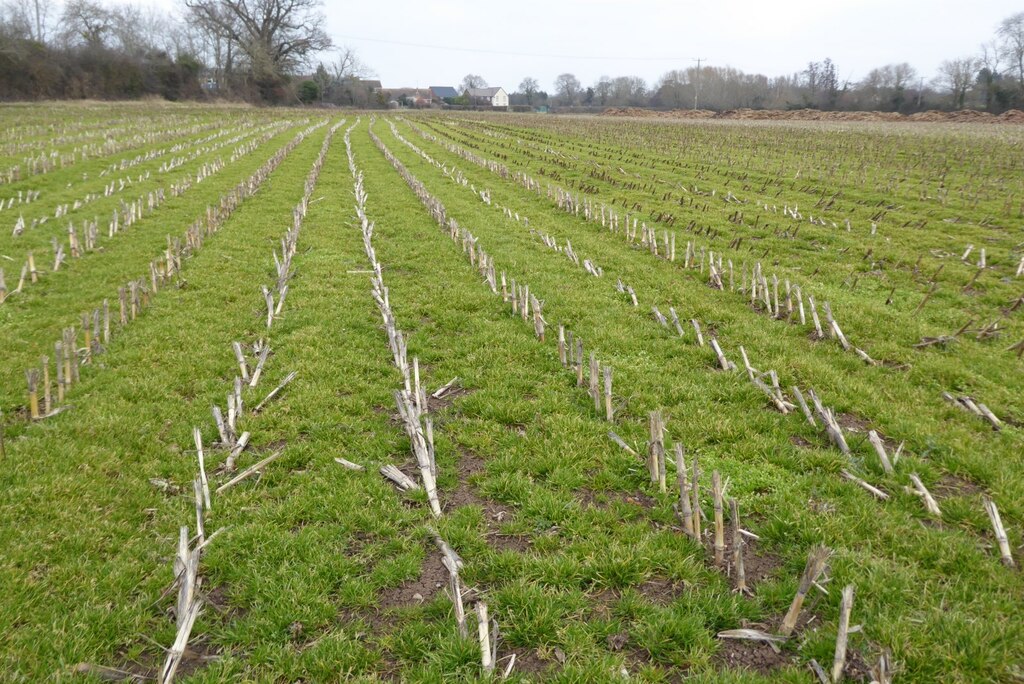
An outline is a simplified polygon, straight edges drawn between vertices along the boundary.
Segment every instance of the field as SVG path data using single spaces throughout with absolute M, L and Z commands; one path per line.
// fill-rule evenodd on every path
M 0 492 L 0 681 L 508 681 L 883 682 L 1024 681 L 1024 127 L 963 124 L 709 121 L 81 104 L 0 108 Z

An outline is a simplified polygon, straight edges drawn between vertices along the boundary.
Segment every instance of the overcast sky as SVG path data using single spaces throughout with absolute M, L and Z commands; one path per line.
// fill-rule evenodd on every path
M 491 84 L 513 91 L 526 75 L 536 78 L 543 89 L 553 92 L 553 81 L 559 73 L 573 72 L 586 87 L 602 75 L 638 75 L 652 84 L 667 70 L 689 67 L 697 57 L 706 63 L 774 76 L 803 70 L 808 62 L 831 57 L 838 67 L 840 79 L 859 79 L 873 67 L 906 60 L 926 79 L 933 77 L 941 60 L 976 53 L 981 42 L 992 39 L 999 20 L 1024 9 L 1024 0 L 722 0 L 697 3 L 680 0 L 373 0 L 367 2 L 325 1 L 326 28 L 337 44 L 353 47 L 386 87 L 457 85 L 467 73 L 479 74 Z M 165 8 L 177 6 L 174 0 L 145 0 Z

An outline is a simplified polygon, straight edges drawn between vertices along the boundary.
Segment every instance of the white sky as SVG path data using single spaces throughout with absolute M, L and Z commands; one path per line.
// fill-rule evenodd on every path
M 926 79 L 933 77 L 941 60 L 977 53 L 979 44 L 992 38 L 999 20 L 1024 9 L 1024 0 L 710 0 L 699 3 L 677 0 L 378 0 L 357 2 L 325 1 L 326 29 L 338 44 L 352 46 L 386 87 L 457 85 L 466 73 L 475 73 L 512 93 L 525 75 L 537 78 L 542 89 L 552 92 L 556 75 L 571 71 L 588 87 L 600 76 L 638 75 L 652 85 L 666 70 L 690 67 L 693 58 L 705 58 L 706 63 L 774 76 L 801 71 L 808 62 L 831 57 L 839 69 L 840 80 L 860 78 L 873 67 L 906 60 Z M 176 0 L 140 0 L 166 9 L 178 7 Z M 420 46 L 444 46 L 460 50 L 438 49 Z

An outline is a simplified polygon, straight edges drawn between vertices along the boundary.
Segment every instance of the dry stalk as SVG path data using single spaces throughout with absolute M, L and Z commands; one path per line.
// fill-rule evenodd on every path
M 797 624 L 807 593 L 825 570 L 831 551 L 824 546 L 816 546 L 810 552 L 799 585 L 797 592 L 785 617 L 779 628 L 779 633 L 787 637 L 792 634 Z

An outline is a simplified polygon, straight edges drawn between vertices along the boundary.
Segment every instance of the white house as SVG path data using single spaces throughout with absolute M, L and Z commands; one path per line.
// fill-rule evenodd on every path
M 473 105 L 507 108 L 509 104 L 508 94 L 500 87 L 491 87 L 489 88 L 473 88 L 467 89 L 465 95 Z

